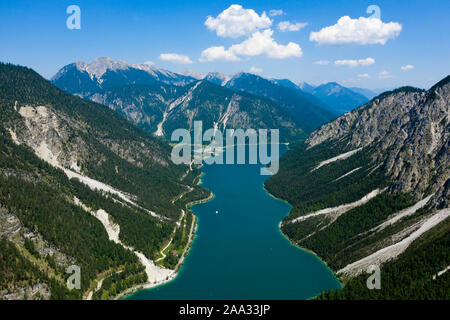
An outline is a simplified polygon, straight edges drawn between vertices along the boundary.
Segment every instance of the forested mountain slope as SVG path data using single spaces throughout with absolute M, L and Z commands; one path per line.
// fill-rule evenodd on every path
M 175 234 L 180 234 L 169 249 L 180 251 L 180 258 L 188 247 L 189 235 L 195 222 L 192 213 L 186 209 L 187 202 L 207 197 L 209 192 L 197 186 L 196 182 L 199 172 L 186 166 L 175 166 L 170 160 L 170 147 L 132 124 L 108 107 L 72 96 L 57 88 L 29 68 L 0 63 L 0 234 L 2 250 L 0 254 L 0 296 L 9 299 L 32 298 L 111 298 L 128 288 L 161 280 L 173 273 L 179 259 L 153 261 L 161 256 L 160 252 Z M 69 291 L 65 285 L 66 269 L 70 264 L 81 267 L 81 289 Z
M 153 85 L 130 85 L 106 89 L 91 95 L 84 96 L 84 98 L 106 105 L 122 115 L 143 129 L 150 133 L 154 133 L 158 129 L 158 125 L 163 119 L 164 112 L 168 109 L 169 105 L 175 101 L 179 97 L 187 93 L 186 87 L 174 86 L 161 83 Z
M 282 157 L 278 174 L 266 180 L 266 188 L 273 194 L 290 202 L 294 207 L 281 226 L 283 233 L 296 245 L 310 249 L 323 259 L 346 283 L 343 291 L 322 296 L 326 298 L 448 298 L 448 275 L 445 271 L 450 264 L 450 251 L 447 244 L 449 235 L 450 163 L 449 159 L 450 117 L 450 77 L 447 77 L 427 91 L 406 87 L 382 94 L 363 106 L 323 126 L 312 134 L 305 143 L 292 149 Z M 365 285 L 366 271 L 370 265 L 382 265 L 382 289 L 370 291 Z

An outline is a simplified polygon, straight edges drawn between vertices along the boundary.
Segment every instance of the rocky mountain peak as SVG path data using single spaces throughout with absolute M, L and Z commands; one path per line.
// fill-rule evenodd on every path
M 90 64 L 83 61 L 79 61 L 75 62 L 75 64 L 79 71 L 85 71 L 90 75 L 91 79 L 95 78 L 100 79 L 106 71 L 111 70 L 111 71 L 122 70 L 132 67 L 132 64 L 126 62 L 121 60 L 120 61 L 116 61 L 111 58 L 107 57 L 100 57 L 93 60 Z
M 203 79 L 214 83 L 219 85 L 223 86 L 229 81 L 231 77 L 218 72 L 210 72 L 204 76 Z
M 107 87 L 117 87 L 127 85 L 154 85 L 159 83 L 163 83 L 173 85 L 182 86 L 197 80 L 194 78 L 162 69 L 156 68 L 149 64 L 136 64 L 114 59 L 107 57 L 100 57 L 89 63 L 82 61 L 78 61 L 62 68 L 51 80 L 55 85 L 68 92 L 84 96 L 88 94 L 96 93 Z

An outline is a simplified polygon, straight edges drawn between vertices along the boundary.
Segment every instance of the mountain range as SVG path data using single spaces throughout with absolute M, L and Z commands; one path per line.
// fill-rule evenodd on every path
M 224 87 L 240 92 L 247 92 L 259 96 L 265 97 L 274 101 L 288 110 L 298 119 L 309 125 L 313 129 L 321 124 L 336 118 L 337 114 L 333 113 L 325 104 L 313 96 L 298 89 L 294 84 L 287 80 L 283 81 L 270 80 L 248 73 L 239 73 L 231 78 Z
M 51 80 L 55 85 L 66 91 L 90 100 L 107 105 L 152 134 L 169 139 L 172 131 L 177 128 L 193 129 L 193 120 L 201 120 L 205 129 L 218 127 L 222 129 L 229 128 L 278 128 L 283 141 L 292 141 L 304 138 L 311 129 L 284 107 L 269 99 L 244 92 L 238 92 L 214 83 L 216 76 L 219 82 L 224 80 L 217 74 L 211 74 L 207 78 L 214 81 L 200 80 L 147 66 L 129 64 L 112 60 L 108 58 L 99 58 L 89 64 L 78 62 L 65 67 Z
M 168 137 L 168 130 L 157 126 L 172 128 L 191 128 L 193 116 L 203 120 L 205 128 L 211 128 L 217 125 L 224 127 L 235 128 L 237 124 L 246 129 L 258 122 L 257 128 L 280 127 L 283 132 L 282 137 L 287 141 L 302 139 L 315 128 L 368 101 L 364 96 L 335 83 L 313 87 L 309 85 L 305 91 L 288 79 L 268 79 L 249 73 L 239 73 L 231 77 L 217 72 L 211 72 L 199 78 L 175 73 L 143 64 L 133 64 L 104 57 L 88 63 L 80 61 L 65 66 L 51 79 L 54 84 L 67 92 L 107 105 L 122 114 L 142 128 L 152 133 Z M 201 116 L 210 106 L 214 106 L 215 118 Z M 194 101 L 198 101 L 199 92 L 202 96 L 203 104 L 186 106 L 192 101 L 190 95 L 195 97 Z M 269 108 L 275 112 L 271 120 L 262 116 Z M 184 116 L 178 115 L 178 110 L 184 110 Z M 252 104 L 253 108 L 245 108 L 246 104 Z M 197 81 L 202 81 L 202 85 L 194 85 Z M 226 124 L 218 122 L 227 118 Z M 238 123 L 229 119 L 241 119 Z M 208 85 L 204 82 L 212 83 L 217 86 Z M 294 124 L 298 130 L 292 130 Z

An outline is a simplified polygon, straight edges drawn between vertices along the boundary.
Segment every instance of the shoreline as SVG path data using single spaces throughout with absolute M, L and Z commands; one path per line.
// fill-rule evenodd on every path
M 335 271 L 331 269 L 328 265 L 325 260 L 324 260 L 316 253 L 308 248 L 302 247 L 293 242 L 286 234 L 282 231 L 281 226 L 283 220 L 281 220 L 278 225 L 278 230 L 283 237 L 293 246 L 298 249 L 303 251 L 314 256 L 318 261 L 323 264 L 339 283 L 341 287 L 342 288 L 343 288 L 343 284 L 341 279 L 338 276 Z M 289 205 L 291 208 L 286 216 L 290 213 L 293 207 L 288 201 L 277 197 L 271 193 L 267 190 L 264 183 L 263 184 L 263 188 L 268 195 L 275 199 L 279 201 L 281 201 Z M 317 294 L 319 295 L 309 297 L 309 298 L 305 300 L 310 300 L 315 298 L 319 296 L 321 294 Z
M 133 296 L 133 295 L 142 290 L 147 290 L 164 285 L 176 279 L 184 264 L 183 263 L 192 246 L 194 240 L 197 234 L 198 224 L 198 218 L 191 209 L 194 218 L 193 221 L 193 229 L 190 235 L 189 241 L 176 267 L 167 279 L 154 283 L 148 283 L 135 286 L 126 290 L 112 299 L 117 300 Z M 328 272 L 334 277 L 343 289 L 343 285 L 341 280 L 337 275 L 318 254 L 311 250 L 300 246 L 294 243 L 281 229 L 282 219 L 278 225 L 278 230 L 282 236 L 291 245 L 298 249 L 311 255 L 327 268 Z M 186 204 L 186 209 L 190 210 L 192 206 L 208 202 L 215 198 L 214 192 L 208 189 L 209 195 L 205 198 L 192 201 Z M 286 216 L 290 213 L 293 207 L 288 201 L 274 195 L 266 189 L 264 181 L 262 185 L 263 190 L 272 198 L 285 203 L 289 205 L 290 209 Z M 202 172 L 198 177 L 197 185 L 202 185 L 202 176 L 206 173 Z M 311 300 L 321 295 L 322 292 L 318 294 L 307 298 L 306 300 Z
M 189 252 L 191 248 L 193 241 L 194 241 L 197 229 L 197 218 L 194 214 L 194 217 L 192 229 L 192 233 L 190 233 L 190 239 L 176 267 L 167 279 L 162 280 L 155 283 L 147 283 L 138 285 L 128 289 L 113 298 L 113 300 L 119 300 L 125 298 L 131 297 L 136 293 L 142 290 L 146 290 L 154 288 L 160 286 L 164 285 L 176 279 L 183 265 L 184 260 Z
M 172 272 L 167 279 L 154 283 L 146 283 L 142 284 L 129 288 L 115 296 L 112 300 L 118 300 L 130 297 L 142 290 L 146 290 L 154 288 L 160 286 L 164 285 L 176 279 L 182 268 L 184 264 L 183 263 L 188 254 L 191 249 L 192 245 L 197 234 L 198 224 L 198 218 L 190 208 L 195 205 L 208 202 L 212 200 L 215 196 L 213 192 L 209 190 L 209 194 L 208 197 L 190 202 L 186 204 L 186 210 L 190 210 L 192 213 L 194 218 L 192 222 L 190 235 L 189 236 L 189 240 L 182 255 L 179 260 L 175 268 Z M 201 177 L 205 174 L 202 172 L 199 176 L 199 181 L 198 185 L 202 184 L 201 183 Z

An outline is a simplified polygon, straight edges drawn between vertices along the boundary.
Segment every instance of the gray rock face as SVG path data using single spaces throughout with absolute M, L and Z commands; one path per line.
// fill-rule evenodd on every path
M 402 88 L 387 94 L 383 94 L 366 105 L 342 116 L 332 122 L 326 124 L 312 134 L 307 141 L 308 147 L 314 146 L 326 141 L 342 142 L 346 144 L 346 149 L 351 150 L 362 147 L 376 146 L 376 150 L 373 154 L 373 159 L 378 165 L 382 165 L 392 180 L 391 190 L 399 190 L 412 193 L 416 198 L 420 198 L 431 191 L 436 192 L 433 202 L 435 206 L 448 205 L 448 183 L 450 176 L 449 146 L 450 130 L 449 126 L 450 116 L 450 83 L 445 80 L 427 92 L 410 88 Z
M 18 106 L 19 113 L 23 118 L 23 122 L 16 122 L 16 136 L 19 143 L 25 143 L 38 153 L 41 157 L 47 160 L 54 165 L 61 165 L 61 166 L 74 169 L 79 167 L 80 161 L 88 156 L 89 150 L 86 144 L 80 136 L 74 134 L 82 129 L 77 122 L 62 114 L 58 114 L 48 107 L 42 106 L 35 107 L 29 106 Z
M 42 282 L 28 286 L 20 287 L 16 287 L 10 290 L 2 296 L 3 299 L 8 300 L 46 300 L 50 299 L 51 295 L 50 289 L 47 284 Z
M 9 129 L 16 137 L 16 142 L 25 144 L 32 148 L 39 156 L 53 165 L 67 168 L 81 173 L 86 164 L 87 159 L 95 160 L 96 162 L 100 163 L 105 161 L 104 156 L 98 154 L 93 147 L 87 143 L 83 137 L 86 132 L 87 128 L 83 128 L 83 124 L 74 120 L 62 113 L 57 113 L 49 107 L 41 106 L 36 107 L 28 106 L 19 106 L 18 110 L 23 119 L 14 124 L 15 128 Z M 169 159 L 157 148 L 155 148 L 147 142 L 139 141 L 127 141 L 119 139 L 111 139 L 105 132 L 97 132 L 96 136 L 96 140 L 121 158 L 132 164 L 142 168 L 144 163 L 148 164 L 153 163 L 159 166 L 167 167 Z
M 24 245 L 25 238 L 32 241 L 41 258 L 45 258 L 51 256 L 57 265 L 64 268 L 72 264 L 76 264 L 76 262 L 73 258 L 63 254 L 60 250 L 43 239 L 42 235 L 37 232 L 31 232 L 28 228 L 24 227 L 18 218 L 0 203 L 0 238 L 4 237 L 13 242 L 18 246 L 22 248 Z M 37 299 L 49 299 L 51 294 L 47 281 L 37 283 L 14 283 L 6 290 L 0 290 L 0 298 L 8 300 Z

